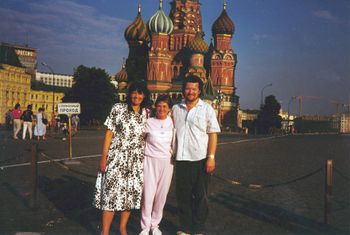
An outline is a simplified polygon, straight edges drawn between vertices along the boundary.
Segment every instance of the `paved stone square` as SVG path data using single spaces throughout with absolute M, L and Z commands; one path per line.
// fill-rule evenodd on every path
M 349 176 L 350 163 L 349 156 L 350 136 L 342 135 L 303 135 L 275 137 L 263 136 L 250 136 L 231 134 L 220 134 L 217 155 L 217 168 L 210 185 L 210 214 L 207 225 L 207 234 L 350 234 L 349 222 L 350 218 L 350 187 Z M 100 212 L 92 207 L 91 203 L 99 157 L 102 146 L 104 132 L 83 130 L 73 138 L 73 157 L 81 163 L 64 165 L 64 161 L 53 162 L 54 159 L 64 159 L 68 157 L 68 141 L 62 141 L 60 134 L 53 134 L 47 141 L 39 142 L 37 209 L 30 209 L 32 179 L 30 166 L 32 141 L 11 140 L 7 132 L 0 131 L 1 148 L 0 153 L 0 234 L 16 234 L 16 232 L 35 232 L 41 234 L 99 234 Z M 324 199 L 325 163 L 326 159 L 333 159 L 335 166 L 331 221 L 330 225 L 323 224 L 324 210 Z M 169 194 L 161 227 L 164 234 L 175 234 L 178 226 L 174 188 L 174 183 Z M 140 211 L 134 211 L 128 227 L 130 234 L 138 234 L 140 230 Z M 117 234 L 118 216 L 112 226 L 112 234 Z

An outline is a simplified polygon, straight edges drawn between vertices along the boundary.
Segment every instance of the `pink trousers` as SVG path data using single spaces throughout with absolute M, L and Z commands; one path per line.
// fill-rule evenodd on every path
M 158 227 L 163 215 L 163 210 L 172 179 L 173 171 L 173 164 L 171 164 L 171 159 L 162 159 L 149 157 L 145 156 L 144 161 L 144 182 L 141 221 L 141 226 L 142 230 L 148 230 L 153 229 Z

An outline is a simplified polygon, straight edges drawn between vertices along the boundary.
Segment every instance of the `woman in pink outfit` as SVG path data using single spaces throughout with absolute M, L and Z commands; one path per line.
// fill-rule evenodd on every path
M 13 112 L 12 110 L 12 115 L 14 120 L 13 121 L 13 137 L 14 139 L 18 139 L 18 136 L 17 136 L 21 128 L 22 122 L 21 120 L 22 112 L 20 108 L 20 104 L 18 102 L 15 106 Z
M 142 204 L 141 225 L 142 231 L 139 235 L 148 235 L 150 231 L 154 235 L 161 235 L 162 233 L 159 228 L 159 224 L 162 218 L 164 207 L 171 182 L 173 171 L 173 166 L 171 158 L 171 145 L 173 133 L 173 122 L 170 116 L 168 115 L 171 109 L 172 103 L 169 95 L 160 95 L 155 102 L 156 113 L 156 117 L 147 119 L 145 129 L 146 139 L 144 165 L 144 183 Z

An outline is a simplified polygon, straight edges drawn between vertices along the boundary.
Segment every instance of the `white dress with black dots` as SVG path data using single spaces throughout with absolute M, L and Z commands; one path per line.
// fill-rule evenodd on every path
M 114 133 L 110 146 L 107 159 L 107 166 L 105 174 L 98 173 L 96 183 L 93 204 L 98 209 L 110 211 L 119 211 L 135 209 L 140 209 L 143 183 L 143 169 L 144 147 L 143 131 L 146 121 L 146 110 L 143 110 L 142 114 L 128 111 L 127 104 L 121 104 L 117 103 L 112 109 L 104 124 Z

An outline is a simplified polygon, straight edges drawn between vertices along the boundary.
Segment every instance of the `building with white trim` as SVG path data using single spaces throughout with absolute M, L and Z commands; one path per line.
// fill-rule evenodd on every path
M 73 84 L 73 75 L 61 74 L 55 74 L 44 72 L 38 72 L 37 70 L 36 75 L 36 80 L 48 85 L 51 85 L 61 87 L 67 87 L 71 88 Z

